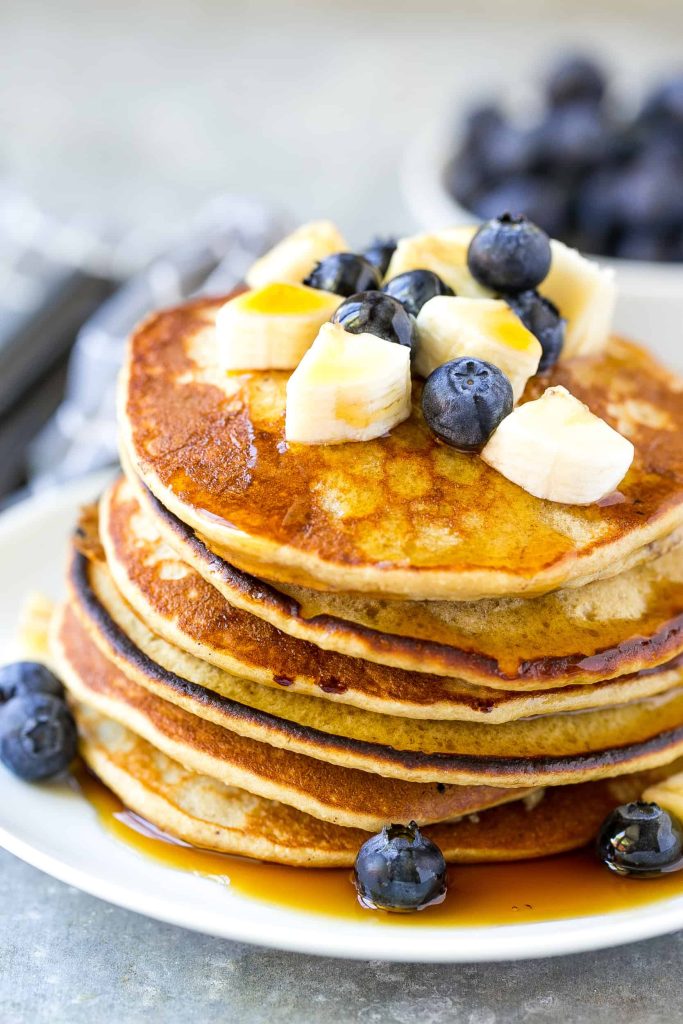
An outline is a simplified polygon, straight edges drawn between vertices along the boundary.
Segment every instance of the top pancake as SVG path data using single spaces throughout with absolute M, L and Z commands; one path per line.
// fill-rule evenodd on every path
M 142 479 L 165 506 L 205 537 L 239 567 L 274 580 L 325 590 L 355 591 L 421 599 L 469 599 L 508 594 L 532 594 L 615 574 L 645 556 L 645 547 L 683 523 L 683 386 L 637 346 L 613 338 L 604 355 L 560 362 L 550 375 L 532 381 L 525 395 L 533 398 L 548 385 L 562 384 L 635 444 L 635 460 L 614 501 L 586 507 L 559 505 L 534 498 L 471 455 L 464 455 L 438 443 L 425 425 L 417 400 L 411 417 L 386 436 L 367 442 L 327 446 L 286 444 L 284 437 L 286 372 L 228 373 L 217 368 L 214 317 L 223 300 L 201 300 L 152 315 L 133 335 L 122 383 L 121 420 L 124 448 Z

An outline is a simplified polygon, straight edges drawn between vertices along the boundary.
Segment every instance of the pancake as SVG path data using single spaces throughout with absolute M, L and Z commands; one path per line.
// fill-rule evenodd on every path
M 51 634 L 51 649 L 57 669 L 72 698 L 121 723 L 188 768 L 260 796 L 286 803 L 318 818 L 346 826 L 374 830 L 394 820 L 415 820 L 422 823 L 453 818 L 528 793 L 528 789 L 512 793 L 485 787 L 423 785 L 419 782 L 395 780 L 322 762 L 292 751 L 252 740 L 196 716 L 156 696 L 133 681 L 102 654 L 73 612 L 67 607 L 56 612 Z
M 603 355 L 560 361 L 550 374 L 533 379 L 525 397 L 535 397 L 548 385 L 563 385 L 634 443 L 637 455 L 616 500 L 586 507 L 540 501 L 495 472 L 477 457 L 460 453 L 437 442 L 421 418 L 419 381 L 415 383 L 414 414 L 384 437 L 362 443 L 323 446 L 287 444 L 284 437 L 286 372 L 224 373 L 216 360 L 215 314 L 226 299 L 201 299 L 150 316 L 133 334 L 121 383 L 120 420 L 123 447 L 136 471 L 162 503 L 239 567 L 269 579 L 326 590 L 359 592 L 422 599 L 471 599 L 514 594 L 536 594 L 617 574 L 647 555 L 647 546 L 683 525 L 683 385 L 638 346 L 613 338 Z
M 288 695 L 278 703 L 283 718 L 211 691 L 165 669 L 135 646 L 98 601 L 86 578 L 83 556 L 77 556 L 72 573 L 73 609 L 101 654 L 134 686 L 182 708 L 240 735 L 325 761 L 325 766 L 340 765 L 399 779 L 447 784 L 500 786 L 561 785 L 667 763 L 677 756 L 683 737 L 683 690 L 603 711 L 536 717 L 507 725 L 485 726 L 467 722 L 417 722 L 356 711 L 297 695 Z M 94 578 L 106 589 L 107 567 L 95 565 Z M 195 661 L 188 674 L 204 679 Z M 273 707 L 264 688 L 259 704 Z M 237 680 L 222 680 L 235 692 Z
M 298 866 L 315 867 L 351 867 L 368 833 L 323 822 L 291 807 L 259 797 L 188 770 L 131 731 L 83 704 L 73 705 L 78 725 L 81 754 L 93 772 L 131 809 L 168 834 L 201 848 Z M 540 802 L 527 806 L 519 801 L 452 823 L 428 826 L 423 830 L 438 844 L 449 862 L 488 862 L 534 858 L 578 848 L 592 840 L 605 816 L 616 804 L 638 798 L 645 787 L 660 777 L 655 772 L 549 790 Z
M 205 549 L 204 572 L 197 568 L 201 543 L 168 546 L 161 516 L 150 514 L 148 502 L 141 503 L 128 482 L 118 481 L 105 493 L 100 504 L 100 533 L 109 567 L 126 598 L 158 634 L 232 672 L 267 685 L 283 685 L 309 693 L 321 693 L 363 707 L 373 700 L 373 709 L 416 717 L 432 717 L 430 705 L 446 704 L 446 710 L 432 716 L 502 721 L 542 711 L 619 702 L 660 690 L 651 674 L 629 683 L 631 694 L 621 695 L 604 686 L 596 703 L 574 704 L 575 688 L 564 694 L 515 699 L 517 690 L 542 691 L 546 682 L 541 668 L 552 660 L 557 671 L 550 673 L 549 688 L 565 686 L 570 678 L 582 685 L 600 679 L 597 666 L 610 667 L 605 679 L 613 678 L 619 665 L 643 672 L 666 663 L 665 653 L 679 658 L 683 637 L 683 613 L 672 619 L 671 612 L 683 608 L 683 548 L 676 549 L 657 564 L 632 571 L 625 576 L 640 575 L 632 584 L 620 577 L 531 601 L 486 602 L 486 609 L 451 604 L 470 627 L 477 620 L 479 644 L 498 645 L 502 653 L 504 635 L 511 651 L 553 632 L 559 606 L 565 606 L 561 629 L 569 637 L 574 624 L 579 644 L 602 646 L 604 616 L 623 616 L 618 623 L 622 640 L 611 651 L 603 647 L 601 653 L 526 662 L 522 677 L 503 682 L 499 663 L 486 654 L 460 651 L 462 661 L 480 665 L 472 675 L 484 677 L 497 691 L 455 678 L 412 672 L 323 649 L 306 640 L 290 636 L 236 604 L 215 587 L 207 567 L 215 562 Z M 655 613 L 647 614 L 643 607 L 654 590 L 662 596 L 658 630 L 652 624 Z M 417 615 L 437 602 L 410 603 Z M 398 637 L 383 636 L 387 650 Z M 183 560 L 192 545 L 196 556 Z M 384 607 L 398 607 L 398 602 L 384 602 Z M 648 638 L 648 625 L 656 631 Z

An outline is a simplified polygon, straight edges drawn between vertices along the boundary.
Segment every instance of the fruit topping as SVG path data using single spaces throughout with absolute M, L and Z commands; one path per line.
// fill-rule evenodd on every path
M 506 213 L 483 224 L 476 233 L 470 244 L 467 257 L 468 266 L 474 278 L 484 286 L 498 292 L 514 293 L 536 288 L 547 276 L 551 263 L 550 239 L 541 229 L 521 215 L 516 216 Z
M 554 239 L 551 243 L 552 260 L 549 273 L 538 290 L 554 304 L 567 322 L 563 350 L 563 357 L 596 354 L 604 349 L 610 334 L 616 301 L 616 282 L 613 270 L 600 265 Z
M 391 279 L 410 270 L 425 269 L 431 270 L 458 295 L 474 297 L 487 297 L 492 293 L 480 285 L 472 276 L 467 265 L 467 252 L 469 244 L 477 228 L 471 225 L 465 225 L 435 233 L 423 234 L 399 240 L 387 272 L 387 277 Z
M 31 693 L 41 693 L 61 697 L 65 694 L 62 684 L 52 672 L 41 662 L 22 661 L 0 667 L 0 704 L 7 702 L 16 696 Z
M 323 290 L 347 297 L 363 291 L 380 289 L 381 277 L 377 268 L 364 257 L 350 252 L 339 252 L 330 255 L 319 261 L 302 283 L 310 287 Z
M 607 82 L 603 70 L 590 58 L 581 54 L 572 54 L 562 57 L 549 74 L 547 82 L 547 98 L 552 107 L 560 107 L 566 104 L 582 103 L 599 104 L 606 92 Z
M 624 477 L 634 457 L 633 445 L 561 386 L 546 389 L 542 397 L 519 406 L 502 421 L 481 454 L 485 461 L 504 476 L 536 497 L 556 502 L 582 505 L 598 501 L 615 490 Z
M 598 856 L 603 863 L 614 872 L 636 878 L 649 878 L 683 867 L 683 830 L 678 819 L 656 803 L 646 802 L 633 802 L 616 808 L 605 820 L 598 835 L 596 847 Z
M 396 242 L 393 238 L 386 240 L 377 240 L 370 246 L 361 253 L 371 264 L 377 268 L 382 278 L 385 276 L 392 257 L 396 248 Z
M 224 304 L 216 315 L 217 360 L 226 371 L 243 370 L 294 369 L 313 342 L 322 324 L 330 318 L 339 303 L 339 296 L 297 284 L 283 283 L 272 283 L 240 295 Z
M 351 334 L 339 323 L 327 323 L 322 326 L 316 339 L 287 383 L 285 434 L 288 442 L 318 444 L 368 440 L 380 436 L 410 416 L 411 400 L 410 351 L 406 345 L 392 343 L 371 333 Z
M 556 306 L 533 289 L 508 297 L 507 301 L 509 305 L 525 326 L 540 342 L 543 352 L 538 368 L 538 372 L 544 372 L 552 368 L 560 356 L 564 341 L 566 322 L 560 315 Z
M 20 692 L 0 708 L 0 761 L 19 778 L 28 781 L 35 781 L 49 778 L 66 769 L 75 756 L 77 739 L 75 723 L 64 701 L 60 698 L 49 693 L 31 692 Z
M 519 400 L 528 380 L 537 370 L 542 354 L 541 343 L 503 300 L 463 298 L 459 296 L 437 296 L 425 304 L 417 318 L 419 344 L 415 365 L 418 372 L 426 377 L 441 364 L 458 357 L 468 356 L 489 362 L 500 368 L 510 381 L 515 402 Z
M 425 383 L 422 396 L 423 414 L 430 429 L 444 442 L 462 452 L 480 452 L 503 419 L 513 410 L 513 395 L 511 383 L 497 366 L 475 358 L 460 358 L 441 365 L 430 374 Z
M 407 826 L 392 824 L 366 841 L 361 848 L 355 862 L 354 879 L 359 901 L 364 907 L 392 912 L 408 912 L 420 910 L 443 901 L 447 888 L 447 876 L 445 860 L 439 848 L 421 833 L 414 821 Z
M 366 291 L 351 296 L 339 306 L 332 317 L 332 322 L 341 324 L 346 331 L 355 334 L 370 333 L 387 341 L 403 345 L 413 351 L 417 344 L 417 332 L 415 320 L 398 300 L 379 291 Z
M 388 281 L 384 286 L 383 291 L 400 302 L 411 316 L 416 317 L 426 302 L 439 295 L 454 295 L 453 290 L 440 279 L 437 274 L 429 270 L 418 269 L 402 273 Z
M 280 242 L 252 265 L 246 275 L 246 281 L 251 288 L 258 288 L 273 282 L 300 283 L 312 270 L 316 263 L 332 253 L 346 250 L 347 243 L 334 224 L 330 221 L 320 220 L 303 225 Z

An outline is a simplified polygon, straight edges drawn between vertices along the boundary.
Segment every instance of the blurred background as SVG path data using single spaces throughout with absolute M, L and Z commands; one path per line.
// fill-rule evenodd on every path
M 374 236 L 407 233 L 440 216 L 414 183 L 437 129 L 442 145 L 474 99 L 503 95 L 539 78 L 560 51 L 585 50 L 602 60 L 625 96 L 639 94 L 660 76 L 683 67 L 683 5 L 680 0 L 500 1 L 487 3 L 290 0 L 235 3 L 230 0 L 78 0 L 1 0 L 0 19 L 0 492 L 4 496 L 31 478 L 33 487 L 67 478 L 113 458 L 112 381 L 125 332 L 147 309 L 197 290 L 227 288 L 256 253 L 297 222 L 324 215 L 337 221 L 353 244 L 363 245 Z M 65 390 L 67 353 L 82 323 L 78 359 L 70 371 L 66 405 L 50 420 Z

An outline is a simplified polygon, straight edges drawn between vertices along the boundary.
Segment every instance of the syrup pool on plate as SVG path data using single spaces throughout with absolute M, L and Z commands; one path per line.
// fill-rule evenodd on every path
M 171 838 L 126 808 L 115 795 L 85 770 L 77 773 L 78 788 L 95 809 L 102 825 L 118 840 L 167 867 L 199 874 L 224 883 L 242 896 L 294 910 L 393 926 L 482 926 L 527 923 L 596 915 L 627 910 L 683 895 L 683 870 L 651 880 L 634 880 L 618 876 L 601 865 L 591 849 L 522 862 L 452 866 L 449 870 L 449 888 L 445 902 L 416 914 L 390 914 L 369 911 L 358 905 L 349 869 L 297 868 L 271 864 L 195 848 Z

